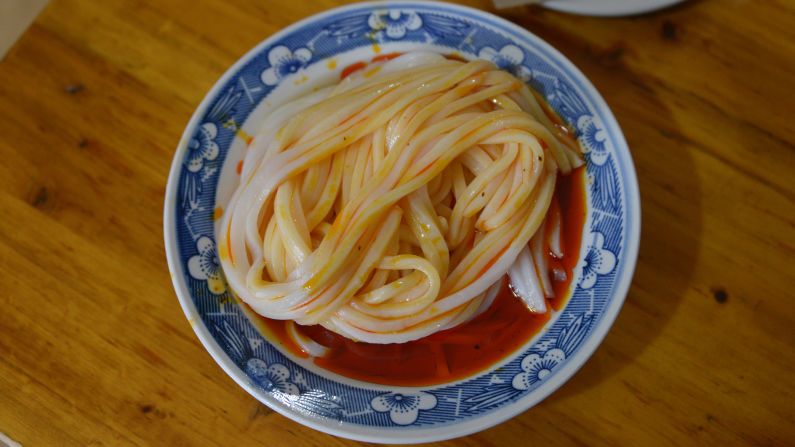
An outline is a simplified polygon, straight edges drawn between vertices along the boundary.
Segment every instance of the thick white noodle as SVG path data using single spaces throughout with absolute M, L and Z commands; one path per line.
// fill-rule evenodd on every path
M 515 261 L 508 271 L 511 288 L 514 294 L 522 300 L 530 311 L 534 313 L 545 313 L 547 309 L 546 302 L 532 258 L 529 247 L 525 246 L 517 257 Z

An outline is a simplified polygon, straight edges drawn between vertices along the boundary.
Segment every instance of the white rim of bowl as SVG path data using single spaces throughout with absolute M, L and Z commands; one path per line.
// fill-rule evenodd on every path
M 589 2 L 564 0 L 552 0 L 554 1 L 540 3 L 542 7 L 549 9 L 572 14 L 599 17 L 621 17 L 645 14 L 670 7 L 676 4 L 680 3 L 685 0 L 648 0 L 639 3 L 635 0 L 625 0 L 618 2 L 611 0 L 593 1 Z

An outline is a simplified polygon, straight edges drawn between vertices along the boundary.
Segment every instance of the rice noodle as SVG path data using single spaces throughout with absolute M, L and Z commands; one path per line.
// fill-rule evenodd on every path
M 392 60 L 373 64 L 372 77 L 358 72 L 339 83 L 290 102 L 267 116 L 245 157 L 240 184 L 226 208 L 219 230 L 219 258 L 231 289 L 260 315 L 307 325 L 318 324 L 348 338 L 373 343 L 402 343 L 463 323 L 489 307 L 501 285 L 503 276 L 510 272 L 514 290 L 522 290 L 523 298 L 534 292 L 536 310 L 546 309 L 542 295 L 551 296 L 548 267 L 528 245 L 531 238 L 543 247 L 542 237 L 535 236 L 548 211 L 558 173 L 566 174 L 581 161 L 575 147 L 550 121 L 533 93 L 522 82 L 486 61 L 459 62 L 431 53 L 409 53 Z M 309 355 L 322 355 L 326 348 L 300 335 L 292 323 L 288 325 L 290 335 Z
M 307 354 L 313 357 L 324 357 L 329 352 L 329 348 L 321 345 L 310 338 L 305 336 L 296 330 L 295 323 L 292 321 L 287 321 L 286 326 L 287 333 L 291 340 L 303 351 Z
M 549 276 L 550 271 L 549 264 L 547 260 L 547 255 L 544 250 L 545 221 L 535 236 L 534 235 L 530 242 L 530 249 L 537 276 L 540 282 L 543 293 L 545 297 L 550 298 L 554 297 L 554 293 Z
M 544 294 L 540 282 L 539 277 L 535 269 L 530 249 L 526 246 L 522 250 L 508 272 L 512 292 L 523 301 L 529 310 L 534 313 L 545 313 L 547 308 Z
M 552 255 L 557 259 L 561 259 L 564 255 L 562 245 L 562 218 L 560 210 L 557 207 L 550 211 L 547 220 L 547 226 L 549 250 Z

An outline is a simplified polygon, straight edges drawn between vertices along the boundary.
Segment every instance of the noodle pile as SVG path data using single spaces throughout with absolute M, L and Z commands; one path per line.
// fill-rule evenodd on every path
M 549 119 L 535 95 L 522 82 L 486 61 L 461 62 L 430 53 L 409 53 L 395 59 L 374 64 L 334 85 L 289 102 L 269 115 L 245 156 L 240 185 L 227 207 L 219 231 L 219 258 L 231 289 L 256 312 L 268 318 L 290 320 L 302 325 L 319 325 L 351 339 L 372 343 L 398 343 L 414 340 L 467 321 L 490 306 L 503 276 L 509 272 L 514 291 L 528 301 L 541 290 L 541 308 L 548 272 L 540 274 L 528 244 L 544 222 L 559 172 L 565 174 L 581 164 L 572 140 Z

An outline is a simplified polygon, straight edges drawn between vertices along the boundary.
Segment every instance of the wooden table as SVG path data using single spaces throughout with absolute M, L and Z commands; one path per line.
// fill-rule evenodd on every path
M 296 20 L 334 6 L 337 1 L 80 1 L 54 0 L 0 65 L 0 432 L 26 445 L 348 445 L 354 443 L 310 430 L 265 408 L 228 378 L 203 349 L 184 317 L 171 286 L 162 243 L 162 204 L 168 168 L 177 142 L 194 108 L 224 70 L 257 42 Z M 573 379 L 541 404 L 506 423 L 446 445 L 795 445 L 795 291 L 795 3 L 788 1 L 693 1 L 660 13 L 634 18 L 598 20 L 521 7 L 501 13 L 559 48 L 595 83 L 617 116 L 633 152 L 643 198 L 643 234 L 637 271 L 626 304 L 605 342 Z M 487 0 L 470 0 L 470 4 L 490 10 Z

